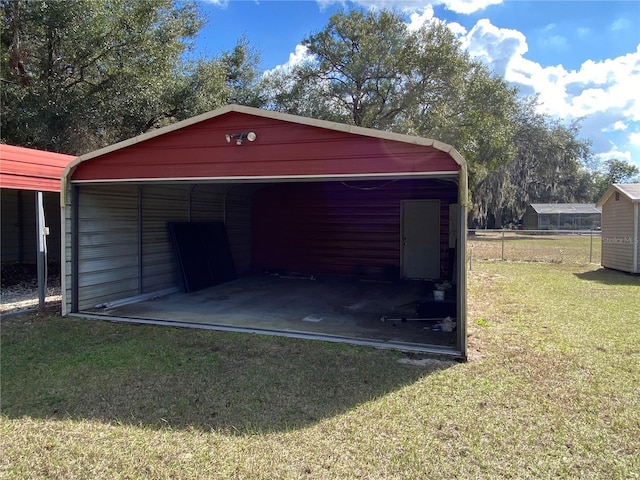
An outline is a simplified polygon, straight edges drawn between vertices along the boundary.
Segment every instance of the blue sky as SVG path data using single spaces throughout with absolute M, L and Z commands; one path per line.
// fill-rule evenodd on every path
M 599 0 L 544 1 L 496 0 L 440 0 L 429 2 L 418 0 L 340 1 L 329 0 L 285 1 L 271 0 L 247 1 L 200 0 L 200 7 L 207 17 L 207 25 L 202 29 L 196 42 L 197 55 L 214 56 L 232 48 L 243 34 L 262 57 L 261 69 L 266 70 L 298 61 L 305 53 L 299 45 L 303 38 L 324 28 L 331 14 L 343 9 L 362 8 L 388 8 L 404 13 L 408 25 L 417 25 L 435 18 L 445 21 L 456 34 L 468 51 L 526 94 L 538 94 L 541 102 L 540 111 L 567 122 L 582 118 L 582 138 L 591 140 L 595 157 L 601 160 L 616 158 L 634 163 L 640 167 L 640 0 L 613 1 Z

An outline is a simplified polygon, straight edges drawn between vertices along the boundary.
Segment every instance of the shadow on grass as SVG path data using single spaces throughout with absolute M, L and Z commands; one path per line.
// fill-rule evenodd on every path
M 603 268 L 598 268 L 600 269 L 577 273 L 574 274 L 580 279 L 590 281 L 597 282 L 608 285 L 635 285 L 640 286 L 640 276 L 625 272 Z
M 50 419 L 65 418 L 98 420 L 115 424 L 128 424 L 156 428 L 215 430 L 236 434 L 246 434 L 303 428 L 399 389 L 452 364 L 448 362 L 433 362 L 430 368 L 400 364 L 397 360 L 407 355 L 398 352 L 286 338 L 151 326 L 119 324 L 66 318 L 51 313 L 10 318 L 2 320 L 2 414 L 9 418 L 29 417 Z

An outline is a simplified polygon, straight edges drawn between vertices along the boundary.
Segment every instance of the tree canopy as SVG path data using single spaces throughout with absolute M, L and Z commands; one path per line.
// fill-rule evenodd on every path
M 59 152 L 78 154 L 134 136 L 156 127 L 224 105 L 231 99 L 242 99 L 242 91 L 253 79 L 257 63 L 242 39 L 232 52 L 224 53 L 218 58 L 189 61 L 186 55 L 203 21 L 195 2 L 167 0 L 49 0 L 45 1 L 5 0 L 1 3 L 2 85 L 2 140 L 14 144 Z
M 511 118 L 517 106 L 515 92 L 501 79 L 492 75 L 483 65 L 470 59 L 448 27 L 440 22 L 429 22 L 416 31 L 411 31 L 400 15 L 388 11 L 364 12 L 357 10 L 333 15 L 325 29 L 304 39 L 302 43 L 307 49 L 308 57 L 305 61 L 289 70 L 279 70 L 266 77 L 262 83 L 268 107 L 276 110 L 373 128 L 434 138 L 455 145 L 469 162 L 472 182 L 494 167 L 508 160 L 513 154 L 512 138 L 514 133 Z

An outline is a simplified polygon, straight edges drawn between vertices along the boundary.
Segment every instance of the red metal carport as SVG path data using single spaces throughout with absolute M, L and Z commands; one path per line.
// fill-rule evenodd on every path
M 449 296 L 458 327 L 453 345 L 431 345 L 427 340 L 398 341 L 342 333 L 313 332 L 311 324 L 321 317 L 308 316 L 306 325 L 292 329 L 271 328 L 264 332 L 410 349 L 429 350 L 466 356 L 466 288 L 464 260 L 467 177 L 465 162 L 453 147 L 434 140 L 390 133 L 240 106 L 231 105 L 79 157 L 68 166 L 63 177 L 63 209 L 66 235 L 63 283 L 63 312 L 88 316 L 114 315 L 126 320 L 161 322 L 156 318 L 113 312 L 114 306 L 169 296 L 180 288 L 175 257 L 167 231 L 167 223 L 211 221 L 224 223 L 236 272 L 241 277 L 276 272 L 298 277 L 355 278 L 364 282 L 408 282 L 412 285 L 447 281 L 455 285 Z M 211 314 L 208 319 L 186 322 L 174 317 L 171 324 L 242 330 L 242 325 L 229 326 L 221 315 Z M 261 332 L 261 326 L 252 323 L 247 330 Z M 208 297 L 226 299 L 227 294 Z
M 42 263 L 46 261 L 47 256 L 54 261 L 60 261 L 60 221 L 59 196 L 62 172 L 75 157 L 67 155 L 8 145 L 0 143 L 0 179 L 2 212 L 1 217 L 1 255 L 3 264 L 15 262 L 21 263 L 39 261 L 40 304 L 43 305 L 46 280 Z

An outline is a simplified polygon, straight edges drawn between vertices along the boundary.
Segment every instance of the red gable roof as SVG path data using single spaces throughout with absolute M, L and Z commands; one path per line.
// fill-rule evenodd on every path
M 467 165 L 459 153 L 451 146 L 435 140 L 370 129 L 236 105 L 226 106 L 78 157 L 67 169 L 64 181 L 152 180 L 235 179 L 334 177 L 371 175 L 456 174 Z M 232 140 L 251 133 L 253 138 Z
M 65 168 L 75 157 L 70 155 L 61 154 L 3 144 L 0 144 L 0 187 L 23 190 L 60 192 L 61 186 L 61 176 Z

